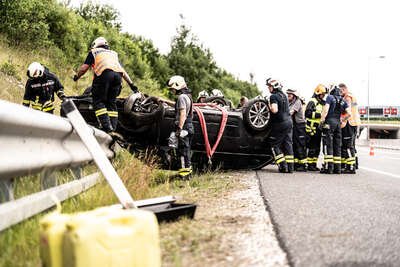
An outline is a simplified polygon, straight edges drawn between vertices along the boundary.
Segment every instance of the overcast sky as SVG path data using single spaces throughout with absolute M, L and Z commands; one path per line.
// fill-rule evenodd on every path
M 249 73 L 253 72 L 259 88 L 265 92 L 265 78 L 271 77 L 281 80 L 286 87 L 297 89 L 308 99 L 319 82 L 325 84 L 344 82 L 358 98 L 360 104 L 367 104 L 368 61 L 370 65 L 370 101 L 372 105 L 400 105 L 400 90 L 398 81 L 400 68 L 400 9 L 395 0 L 366 1 L 344 0 L 329 1 L 319 0 L 230 0 L 204 0 L 200 1 L 180 0 L 163 1 L 159 0 L 99 0 L 96 2 L 112 4 L 120 13 L 124 31 L 143 36 L 152 40 L 163 54 L 169 51 L 171 39 L 176 33 L 176 28 L 183 22 L 178 14 L 183 14 L 185 22 L 199 38 L 202 43 L 211 50 L 218 65 L 242 79 L 249 80 Z M 83 1 L 73 0 L 74 5 Z M 385 55 L 384 59 L 377 58 Z

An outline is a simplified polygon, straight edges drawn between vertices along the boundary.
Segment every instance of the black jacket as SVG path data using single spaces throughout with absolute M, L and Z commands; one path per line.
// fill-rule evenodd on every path
M 54 94 L 56 93 L 61 100 L 65 96 L 62 85 L 56 75 L 52 73 L 46 68 L 42 77 L 34 78 L 29 78 L 27 82 L 26 82 L 24 98 L 23 105 L 28 106 L 32 105 L 35 109 L 42 109 L 38 107 L 40 107 L 47 102 L 47 103 L 51 102 L 52 104 L 54 101 Z

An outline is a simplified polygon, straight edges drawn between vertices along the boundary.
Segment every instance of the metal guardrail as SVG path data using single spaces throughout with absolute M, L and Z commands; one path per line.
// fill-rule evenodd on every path
M 38 173 L 46 169 L 57 169 L 69 167 L 78 166 L 93 159 L 90 154 L 78 136 L 73 130 L 72 126 L 68 120 L 57 116 L 34 110 L 15 104 L 0 100 L 0 179 L 5 179 Z M 97 139 L 106 153 L 108 157 L 112 157 L 114 152 L 108 147 L 112 141 L 111 137 L 102 131 L 92 128 Z
M 12 103 L 0 100 L 0 202 L 9 201 L 0 205 L 0 216 L 2 220 L 0 231 L 14 224 L 26 219 L 47 209 L 56 204 L 49 196 L 54 195 L 61 201 L 80 193 L 98 182 L 100 175 L 94 174 L 82 178 L 80 166 L 93 160 L 91 155 L 74 130 L 69 120 Z M 13 180 L 18 177 L 40 173 L 42 192 L 30 195 L 14 201 L 13 190 Z M 95 136 L 109 159 L 115 154 L 110 148 L 112 138 L 102 131 L 92 128 Z M 65 168 L 71 168 L 74 177 L 80 179 L 58 186 L 54 171 Z
M 99 173 L 95 173 L 86 177 L 55 187 L 18 199 L 14 201 L 10 201 L 0 205 L 0 227 L 0 231 L 29 218 L 39 213 L 52 207 L 56 204 L 55 200 L 60 201 L 60 202 L 79 194 L 98 183 L 101 177 Z

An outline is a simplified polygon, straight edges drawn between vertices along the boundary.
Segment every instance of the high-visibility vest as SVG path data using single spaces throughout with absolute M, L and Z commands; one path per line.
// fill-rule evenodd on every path
M 314 135 L 316 132 L 316 130 L 320 123 L 320 115 L 319 118 L 315 118 L 315 115 L 318 114 L 322 114 L 323 106 L 317 99 L 313 98 L 311 98 L 310 101 L 314 102 L 316 110 L 312 113 L 312 118 L 306 118 L 306 132 L 310 134 L 310 135 Z
M 351 112 L 350 116 L 347 121 L 352 126 L 360 126 L 361 124 L 360 115 L 358 109 L 358 104 L 356 98 L 350 93 L 349 93 L 344 97 L 350 108 Z M 341 124 L 342 129 L 346 124 L 345 122 Z
M 123 69 L 120 64 L 118 58 L 118 54 L 114 51 L 108 49 L 102 48 L 95 48 L 91 50 L 91 52 L 95 60 L 93 66 L 93 70 L 97 76 L 100 76 L 104 70 L 109 69 L 114 71 L 117 72 L 123 73 Z
M 349 119 L 349 121 L 350 125 L 355 126 L 360 126 L 361 124 L 360 115 L 358 109 L 358 104 L 356 99 L 353 95 L 349 93 L 348 96 L 352 97 L 351 98 L 351 116 Z

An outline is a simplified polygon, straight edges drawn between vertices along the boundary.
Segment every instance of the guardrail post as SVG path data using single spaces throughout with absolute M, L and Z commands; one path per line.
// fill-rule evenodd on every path
M 79 179 L 83 177 L 83 172 L 82 167 L 78 166 L 79 167 L 74 167 L 70 168 L 70 171 L 74 178 L 75 179 Z
M 7 180 L 0 180 L 0 203 L 2 203 L 14 200 L 13 185 L 13 179 L 9 179 Z
M 57 186 L 57 178 L 55 173 L 53 169 L 46 169 L 42 172 L 41 177 L 41 189 L 44 190 L 53 187 Z

